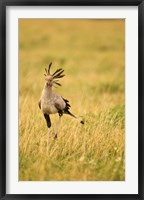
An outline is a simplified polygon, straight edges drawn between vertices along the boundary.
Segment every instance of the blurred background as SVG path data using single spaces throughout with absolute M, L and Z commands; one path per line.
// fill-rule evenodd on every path
M 120 181 L 125 179 L 125 164 L 124 160 L 125 156 L 125 129 L 124 125 L 125 121 L 125 56 L 125 22 L 123 19 L 115 20 L 69 19 L 19 19 L 19 178 L 21 181 L 28 180 L 77 180 L 85 181 L 90 180 L 102 181 L 111 180 L 116 180 Z M 63 85 L 53 90 L 58 93 L 70 101 L 71 107 L 71 112 L 78 116 L 81 116 L 85 121 L 85 125 L 83 126 L 73 119 L 68 116 L 63 116 L 57 141 L 53 141 L 53 135 L 51 132 L 51 140 L 49 145 L 47 141 L 47 128 L 45 120 L 41 112 L 38 107 L 38 104 L 44 84 L 44 70 L 51 61 L 53 63 L 51 72 L 53 72 L 58 68 L 62 67 L 65 71 L 66 76 L 59 81 Z M 59 116 L 52 115 L 52 133 L 56 125 Z

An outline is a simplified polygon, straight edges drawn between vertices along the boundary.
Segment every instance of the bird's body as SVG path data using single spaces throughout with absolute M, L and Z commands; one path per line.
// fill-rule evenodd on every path
M 77 118 L 76 116 L 72 114 L 69 110 L 71 106 L 70 107 L 69 101 L 58 94 L 54 92 L 53 92 L 52 88 L 55 84 L 61 86 L 57 79 L 61 78 L 65 75 L 62 74 L 64 70 L 60 69 L 56 70 L 51 76 L 50 71 L 50 70 L 52 63 L 50 63 L 50 64 L 47 71 L 47 69 L 45 69 L 46 73 L 45 76 L 47 77 L 45 78 L 46 82 L 42 91 L 41 97 L 39 103 L 38 102 L 39 107 L 43 113 L 47 123 L 48 128 L 52 127 L 51 126 L 51 122 L 50 117 L 49 115 L 58 113 L 59 115 L 59 119 L 58 123 L 57 130 L 54 135 L 55 140 L 57 137 L 58 127 L 60 123 L 60 119 L 63 114 L 67 114 L 73 116 L 71 117 Z M 79 121 L 83 124 L 85 123 L 83 121 Z
M 59 110 L 64 110 L 66 106 L 66 104 L 62 97 L 54 92 L 52 91 L 51 87 L 47 86 L 47 83 L 44 87 L 43 92 L 42 90 L 41 101 L 41 108 L 42 112 L 48 114 L 48 115 L 50 114 L 54 114 L 58 113 Z

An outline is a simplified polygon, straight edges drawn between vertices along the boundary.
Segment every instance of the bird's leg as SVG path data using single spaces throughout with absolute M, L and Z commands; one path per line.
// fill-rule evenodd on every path
M 50 141 L 50 128 L 48 128 L 47 136 L 48 140 L 48 144 Z
M 62 113 L 59 113 L 59 117 L 57 125 L 56 132 L 54 134 L 54 139 L 57 139 L 58 129 L 60 124 Z
M 45 119 L 46 119 L 48 130 L 48 142 L 50 139 L 50 131 L 51 123 L 49 115 L 45 114 L 44 115 Z

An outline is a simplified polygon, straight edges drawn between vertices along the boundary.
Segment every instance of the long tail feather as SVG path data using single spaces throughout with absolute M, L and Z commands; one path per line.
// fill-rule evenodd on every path
M 79 118 L 77 117 L 69 111 L 66 111 L 65 114 L 68 114 L 73 117 L 79 120 Z M 84 124 L 84 121 L 82 120 L 79 121 L 81 122 L 79 123 Z

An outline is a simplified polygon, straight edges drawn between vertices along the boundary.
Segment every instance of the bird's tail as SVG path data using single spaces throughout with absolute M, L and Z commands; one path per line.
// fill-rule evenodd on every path
M 66 106 L 64 110 L 64 113 L 67 114 L 68 114 L 73 117 L 77 119 L 79 121 L 80 121 L 81 124 L 84 124 L 84 121 L 77 117 L 69 111 L 70 107 L 71 107 L 68 100 L 63 98 L 64 102 L 65 100 Z
M 80 119 L 73 114 L 68 110 L 64 113 L 68 114 L 73 117 L 79 120 L 81 124 L 84 124 L 84 121 Z

